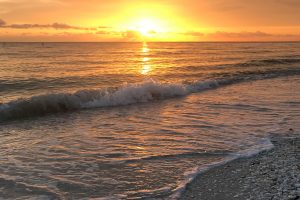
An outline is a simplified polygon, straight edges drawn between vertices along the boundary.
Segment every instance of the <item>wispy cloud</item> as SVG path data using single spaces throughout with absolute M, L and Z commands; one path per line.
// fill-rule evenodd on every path
M 201 32 L 196 32 L 190 31 L 192 32 L 186 32 L 182 33 L 182 34 L 190 36 L 194 36 L 199 37 L 200 36 L 204 36 L 205 34 Z
M 4 20 L 0 19 L 0 28 L 20 29 L 35 29 L 33 28 L 40 29 L 45 29 L 49 28 L 56 29 L 65 29 L 82 30 L 94 30 L 106 28 L 111 28 L 106 26 L 90 27 L 84 27 L 74 26 L 63 23 L 42 24 L 7 24 Z
M 196 40 L 213 41 L 242 41 L 264 40 L 268 41 L 273 40 L 298 40 L 300 39 L 300 35 L 298 34 L 273 34 L 261 31 L 255 31 L 251 32 L 249 31 L 235 32 L 218 31 L 209 33 L 197 32 L 186 32 L 180 33 L 187 36 L 191 36 L 195 38 Z
M 100 30 L 101 31 L 97 31 L 96 34 L 103 35 L 110 34 L 112 32 L 108 31 Z
M 134 41 L 139 40 L 142 36 L 140 32 L 133 30 L 129 30 L 122 32 L 122 34 L 123 38 L 130 41 Z
M 229 38 L 244 37 L 263 37 L 274 36 L 271 34 L 260 31 L 250 32 L 243 31 L 245 32 L 229 32 L 221 31 L 217 31 L 212 33 L 194 32 L 186 32 L 182 33 L 182 34 L 190 36 L 201 37 L 208 37 L 206 36 L 212 37 L 210 36 L 219 37 L 225 37 Z
M 114 30 L 109 31 L 105 30 L 100 30 L 94 33 L 99 35 L 106 36 L 114 36 L 119 37 L 124 40 L 127 41 L 138 41 L 142 36 L 140 32 L 135 30 L 118 31 L 112 31 Z
M 6 24 L 6 22 L 4 20 L 0 19 L 0 27 L 7 25 Z
M 227 32 L 219 31 L 211 34 L 208 35 L 213 36 L 221 37 L 219 36 L 230 38 L 242 37 L 245 38 L 262 37 L 266 37 L 272 36 L 274 35 L 260 31 L 250 32 L 243 31 L 245 32 Z

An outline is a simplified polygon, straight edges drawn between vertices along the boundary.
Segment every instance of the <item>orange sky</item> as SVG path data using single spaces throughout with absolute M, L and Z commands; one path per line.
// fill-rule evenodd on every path
M 143 0 L 30 0 L 0 0 L 0 41 L 300 41 L 300 0 L 295 0 Z

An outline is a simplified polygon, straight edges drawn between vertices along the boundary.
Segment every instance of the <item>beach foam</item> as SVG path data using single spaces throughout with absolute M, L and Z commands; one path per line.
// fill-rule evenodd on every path
M 257 144 L 245 150 L 234 153 L 228 153 L 223 155 L 226 155 L 222 160 L 210 163 L 209 164 L 194 168 L 189 171 L 185 172 L 185 180 L 179 183 L 177 187 L 173 192 L 169 199 L 175 200 L 179 198 L 185 190 L 187 185 L 193 181 L 197 176 L 206 172 L 213 168 L 224 165 L 234 160 L 241 158 L 249 158 L 255 156 L 261 152 L 269 150 L 275 147 L 271 141 L 270 137 L 266 137 L 268 138 L 262 138 L 261 141 L 258 141 Z

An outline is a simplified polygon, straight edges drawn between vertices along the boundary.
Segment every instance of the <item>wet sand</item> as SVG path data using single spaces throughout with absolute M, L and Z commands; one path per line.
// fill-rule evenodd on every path
M 254 200 L 262 199 L 285 200 L 285 199 L 292 200 L 300 199 L 300 135 L 298 134 L 290 133 L 284 137 L 274 136 L 272 138 L 272 143 L 274 144 L 274 148 L 268 151 L 261 152 L 257 155 L 250 158 L 242 158 L 212 169 L 196 177 L 187 187 L 180 198 L 180 200 L 200 199 L 207 200 L 230 200 L 234 199 L 241 200 L 249 199 Z

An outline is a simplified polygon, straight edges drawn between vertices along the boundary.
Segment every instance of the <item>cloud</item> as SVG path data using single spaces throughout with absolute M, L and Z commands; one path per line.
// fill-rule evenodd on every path
M 253 32 L 227 32 L 219 31 L 211 34 L 209 34 L 210 36 L 223 37 L 232 38 L 241 37 L 245 38 L 246 36 L 246 38 L 261 37 L 268 37 L 273 35 L 271 34 L 259 31 Z
M 181 33 L 185 35 L 198 37 L 199 36 L 203 36 L 205 35 L 201 32 L 195 32 L 191 31 L 193 32 L 187 32 Z
M 102 31 L 97 31 L 96 34 L 103 35 L 111 33 L 109 31 L 105 31 L 101 30 Z
M 76 27 L 61 23 L 54 23 L 50 26 L 56 29 L 76 29 L 80 27 Z
M 139 40 L 142 36 L 140 32 L 132 30 L 128 30 L 123 32 L 122 33 L 123 38 L 128 40 L 133 41 Z
M 218 31 L 209 33 L 195 32 L 184 32 L 179 34 L 181 34 L 194 37 L 194 40 L 201 41 L 299 41 L 300 39 L 300 35 L 298 34 L 273 34 L 261 31 L 256 31 L 250 32 L 252 31 L 232 32 L 221 31 Z
M 85 27 L 73 26 L 63 23 L 44 24 L 6 24 L 6 22 L 4 20 L 0 19 L 0 28 L 20 29 L 30 29 L 34 28 L 41 29 L 49 28 L 58 29 L 65 29 L 82 30 L 94 30 L 106 28 L 111 28 L 106 26 L 90 27 Z
M 4 20 L 0 19 L 0 27 L 6 25 L 6 22 Z
M 24 31 L 8 34 L 4 33 L 4 31 L 0 32 L 0 41 L 7 42 L 129 42 L 131 41 L 135 42 L 140 40 L 133 38 L 126 38 L 124 35 L 125 33 L 121 31 L 107 31 L 102 34 L 95 32 L 74 32 L 70 30 L 63 30 L 56 33 L 49 33 L 46 31 L 37 32 L 33 32 L 28 29 L 24 29 Z
M 147 33 L 151 35 L 154 35 L 158 33 L 154 30 L 149 30 Z
M 49 27 L 47 25 L 31 24 L 13 24 L 9 25 L 1 26 L 1 28 L 7 28 L 18 29 L 22 29 L 37 28 L 45 28 Z
M 187 32 L 181 33 L 188 36 L 201 37 L 216 37 L 233 38 L 246 38 L 261 37 L 265 37 L 274 36 L 271 34 L 260 31 L 250 32 L 243 31 L 245 32 L 232 32 L 218 31 L 216 32 L 211 33 L 195 32 Z

